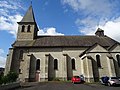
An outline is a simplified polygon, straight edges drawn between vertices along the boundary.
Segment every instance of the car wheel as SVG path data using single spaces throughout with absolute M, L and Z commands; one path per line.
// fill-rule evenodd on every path
M 116 83 L 114 83 L 113 86 L 116 86 Z
M 108 82 L 108 86 L 111 86 L 110 82 L 109 84 Z

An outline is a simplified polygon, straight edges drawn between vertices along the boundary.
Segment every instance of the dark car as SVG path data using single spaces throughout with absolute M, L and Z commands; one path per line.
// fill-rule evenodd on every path
M 101 79 L 101 83 L 105 85 L 111 86 L 120 85 L 120 81 L 118 77 L 102 77 Z
M 105 76 L 106 77 L 101 77 L 100 81 L 102 83 L 100 84 L 108 85 L 108 83 L 109 77 Z
M 73 76 L 71 80 L 73 84 L 74 83 L 81 83 L 81 78 L 78 76 Z

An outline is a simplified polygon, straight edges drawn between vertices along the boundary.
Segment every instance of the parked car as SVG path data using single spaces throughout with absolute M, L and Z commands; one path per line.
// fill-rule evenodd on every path
M 74 83 L 81 83 L 81 78 L 78 76 L 73 76 L 71 80 L 73 84 Z
M 120 77 L 118 77 L 118 78 L 120 82 Z
M 101 81 L 102 84 L 110 86 L 120 85 L 120 81 L 118 77 L 102 77 L 100 81 Z
M 105 76 L 106 77 L 101 77 L 100 81 L 101 83 L 102 84 L 107 85 L 108 83 L 109 77 Z

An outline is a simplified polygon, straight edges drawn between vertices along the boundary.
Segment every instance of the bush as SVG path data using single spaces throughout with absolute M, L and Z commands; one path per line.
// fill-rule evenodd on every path
M 53 81 L 60 81 L 59 78 L 54 78 Z
M 9 82 L 8 77 L 7 76 L 3 76 L 1 82 L 2 80 L 2 84 L 5 84 Z
M 14 82 L 17 80 L 18 76 L 18 74 L 14 72 L 10 72 L 5 76 L 0 76 L 0 84 L 5 84 L 9 83 Z
M 0 75 L 0 86 L 2 83 L 2 75 Z
M 17 80 L 18 76 L 18 74 L 14 72 L 10 72 L 7 74 L 8 82 L 15 82 Z

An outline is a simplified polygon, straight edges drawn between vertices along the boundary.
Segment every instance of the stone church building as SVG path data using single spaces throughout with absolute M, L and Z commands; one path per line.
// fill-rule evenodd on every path
M 70 80 L 72 76 L 77 75 L 84 75 L 86 83 L 87 82 L 91 82 L 98 81 L 100 77 L 105 76 L 116 76 L 120 77 L 120 43 L 105 35 L 104 36 L 104 31 L 99 28 L 96 30 L 95 35 L 88 36 L 42 36 L 44 35 L 38 36 L 37 34 L 38 30 L 37 23 L 36 23 L 33 11 L 32 6 L 30 6 L 27 12 L 24 16 L 22 20 L 18 23 L 18 31 L 16 41 L 12 44 L 12 48 L 9 49 L 9 54 L 8 52 L 5 70 L 5 75 L 10 71 L 18 72 L 20 81 L 26 82 L 29 81 L 48 81 L 56 79 L 56 78 L 60 80 Z

